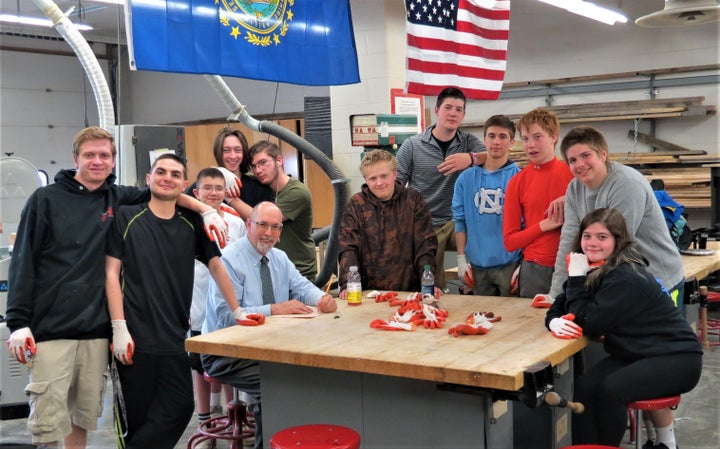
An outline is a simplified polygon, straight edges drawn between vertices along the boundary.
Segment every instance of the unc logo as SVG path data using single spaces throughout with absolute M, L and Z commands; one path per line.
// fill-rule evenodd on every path
M 236 39 L 242 34 L 241 27 L 245 30 L 244 39 L 252 45 L 266 47 L 272 44 L 279 45 L 282 39 L 288 32 L 288 22 L 293 21 L 293 13 L 290 7 L 294 6 L 295 0 L 215 0 L 215 4 L 220 5 L 218 9 L 220 23 L 232 30 L 228 33 Z

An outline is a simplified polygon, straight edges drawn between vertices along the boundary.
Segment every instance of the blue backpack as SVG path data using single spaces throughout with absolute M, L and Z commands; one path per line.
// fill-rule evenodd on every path
M 684 206 L 673 200 L 665 190 L 655 190 L 654 193 L 663 213 L 671 238 L 676 245 L 678 249 L 685 249 L 689 248 L 693 238 L 692 232 L 688 224 L 684 211 Z

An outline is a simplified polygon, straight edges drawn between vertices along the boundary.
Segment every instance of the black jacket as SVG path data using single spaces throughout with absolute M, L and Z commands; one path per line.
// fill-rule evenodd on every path
M 55 183 L 38 189 L 31 196 L 23 208 L 9 271 L 9 285 L 7 311 L 7 322 L 11 331 L 29 326 L 37 342 L 60 339 L 84 339 L 107 338 L 111 335 L 105 290 L 105 254 L 106 236 L 114 218 L 114 213 L 120 204 L 134 204 L 149 200 L 149 190 L 115 185 L 115 176 L 111 175 L 100 188 L 90 191 L 74 179 L 75 170 L 62 170 L 55 176 Z
M 680 353 L 703 353 L 697 337 L 684 317 L 674 304 L 659 282 L 645 268 L 635 264 L 623 263 L 606 275 L 595 290 L 589 290 L 584 286 L 585 276 L 569 277 L 564 287 L 564 291 L 558 296 L 546 315 L 546 327 L 552 319 L 568 313 L 575 313 L 575 322 L 583 328 L 583 333 L 592 338 L 604 336 L 604 349 L 611 355 L 627 360 L 633 360 L 660 355 Z

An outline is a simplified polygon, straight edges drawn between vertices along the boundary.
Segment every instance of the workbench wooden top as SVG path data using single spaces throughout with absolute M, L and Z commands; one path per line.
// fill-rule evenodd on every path
M 714 254 L 705 256 L 683 255 L 681 256 L 682 258 L 686 280 L 693 277 L 699 280 L 703 279 L 712 273 L 720 269 L 720 242 L 716 241 L 709 241 L 706 248 L 715 250 Z
M 264 325 L 255 327 L 235 326 L 185 340 L 187 351 L 314 367 L 369 373 L 512 391 L 519 390 L 523 385 L 523 372 L 533 364 L 544 361 L 557 365 L 587 345 L 587 339 L 565 340 L 554 338 L 544 326 L 545 309 L 531 308 L 531 299 L 450 295 L 445 295 L 440 299 L 442 307 L 449 311 L 448 320 L 441 329 L 418 328 L 414 331 L 388 331 L 369 328 L 374 319 L 388 319 L 396 309 L 385 303 L 377 303 L 365 297 L 361 306 L 348 306 L 346 301 L 338 300 L 338 312 L 311 318 L 290 318 L 268 317 Z M 456 338 L 448 334 L 449 328 L 464 321 L 470 313 L 483 310 L 493 312 L 502 318 L 487 335 L 462 335 Z

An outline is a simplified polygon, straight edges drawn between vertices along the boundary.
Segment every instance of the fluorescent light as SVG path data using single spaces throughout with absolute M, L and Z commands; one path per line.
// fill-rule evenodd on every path
M 614 25 L 615 22 L 626 23 L 627 21 L 627 17 L 614 11 L 610 10 L 587 1 L 579 0 L 539 0 L 539 1 L 597 21 L 610 25 Z
M 53 28 L 53 24 L 51 20 L 43 18 L 30 17 L 26 16 L 22 16 L 11 14 L 0 14 L 0 22 L 19 24 L 25 25 L 38 26 Z M 85 24 L 75 24 L 76 28 L 81 31 L 88 31 L 94 29 L 90 26 Z

